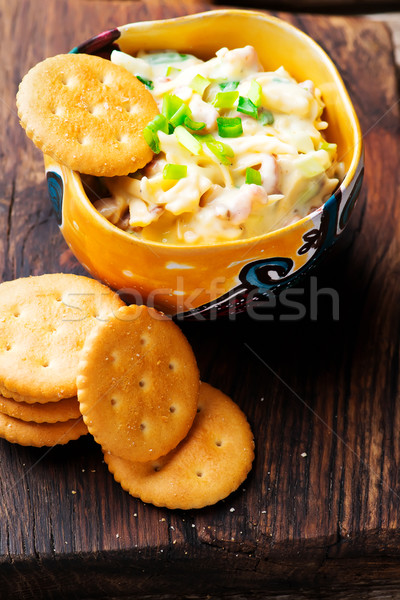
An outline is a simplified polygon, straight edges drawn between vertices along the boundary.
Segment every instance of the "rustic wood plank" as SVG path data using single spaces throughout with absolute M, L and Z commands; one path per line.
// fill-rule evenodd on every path
M 399 5 L 397 0 L 314 0 L 251 0 L 247 7 L 251 7 L 273 11 L 285 11 L 306 12 L 310 12 L 322 14 L 361 14 L 374 12 L 395 11 L 399 11 Z M 244 4 L 236 0 L 230 4 L 239 6 Z M 220 0 L 216 0 L 216 4 L 220 4 Z
M 348 231 L 318 274 L 318 288 L 333 287 L 340 296 L 340 321 L 333 321 L 329 301 L 319 300 L 319 320 L 283 321 L 256 323 L 240 317 L 237 322 L 184 324 L 183 328 L 195 348 L 203 378 L 232 395 L 247 414 L 256 434 L 257 456 L 254 468 L 246 483 L 226 501 L 201 511 L 173 512 L 143 504 L 122 491 L 107 472 L 97 446 L 88 438 L 48 452 L 0 443 L 0 589 L 11 598 L 123 597 L 172 598 L 190 593 L 194 597 L 258 598 L 291 597 L 290 588 L 319 586 L 319 593 L 308 591 L 306 597 L 359 598 L 364 585 L 390 599 L 400 583 L 399 420 L 399 203 L 399 117 L 391 40 L 384 26 L 359 19 L 330 18 L 281 15 L 312 35 L 334 58 L 354 100 L 366 138 L 366 184 Z M 102 2 L 98 0 L 21 1 L 16 3 L 0 0 L 0 49 L 4 69 L 0 72 L 3 176 L 0 181 L 0 262 L 3 279 L 45 272 L 84 272 L 67 249 L 51 212 L 44 183 L 42 159 L 19 126 L 14 107 L 15 90 L 21 77 L 38 59 L 67 50 L 93 34 L 125 22 L 195 12 L 210 6 L 199 1 Z

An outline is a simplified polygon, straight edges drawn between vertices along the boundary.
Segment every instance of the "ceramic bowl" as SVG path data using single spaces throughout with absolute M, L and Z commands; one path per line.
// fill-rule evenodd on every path
M 45 163 L 49 193 L 56 212 L 62 234 L 77 258 L 90 273 L 113 288 L 131 290 L 135 301 L 154 305 L 170 315 L 193 319 L 213 318 L 247 310 L 266 295 L 294 284 L 310 269 L 341 234 L 348 221 L 360 190 L 363 174 L 362 136 L 356 114 L 338 71 L 326 53 L 309 37 L 286 22 L 259 12 L 239 10 L 218 10 L 169 20 L 133 23 L 104 32 L 75 48 L 71 52 L 95 53 L 108 58 L 113 47 L 133 54 L 140 49 L 174 49 L 209 59 L 220 47 L 236 48 L 250 43 L 255 47 L 266 70 L 274 70 L 282 65 L 299 81 L 310 79 L 321 89 L 326 106 L 325 119 L 329 122 L 328 140 L 337 142 L 339 159 L 344 162 L 346 174 L 340 186 L 324 205 L 296 223 L 258 237 L 209 245 L 177 246 L 139 240 L 113 225 L 97 212 L 85 193 L 80 175 L 46 156 Z

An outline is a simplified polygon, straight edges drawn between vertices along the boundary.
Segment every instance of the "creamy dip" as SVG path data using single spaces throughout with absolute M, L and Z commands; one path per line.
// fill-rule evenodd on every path
M 143 169 L 127 177 L 103 178 L 110 197 L 95 201 L 95 207 L 112 223 L 139 238 L 170 244 L 197 245 L 235 240 L 261 235 L 295 222 L 325 202 L 339 183 L 340 166 L 337 162 L 336 144 L 328 143 L 320 133 L 329 125 L 322 118 L 324 106 L 320 92 L 310 80 L 297 83 L 283 67 L 271 72 L 264 71 L 254 47 L 233 49 L 221 48 L 211 60 L 203 61 L 194 56 L 175 52 L 140 52 L 134 57 L 119 51 L 112 51 L 111 60 L 132 72 L 146 85 L 156 100 L 161 114 L 144 131 L 145 139 L 155 152 L 153 160 Z

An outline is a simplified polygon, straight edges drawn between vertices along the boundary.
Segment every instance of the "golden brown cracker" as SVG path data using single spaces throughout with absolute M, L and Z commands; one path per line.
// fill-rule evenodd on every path
M 29 395 L 27 396 L 23 396 L 13 391 L 13 392 L 9 390 L 4 386 L 0 384 L 0 393 L 3 397 L 11 399 L 17 402 L 28 403 L 28 404 L 44 402 L 43 398 L 36 398 Z M 56 403 L 60 401 L 60 398 L 57 396 L 48 398 L 45 400 L 46 404 L 52 402 Z
M 16 419 L 0 412 L 0 438 L 3 438 L 10 442 L 19 444 L 25 446 L 33 446 L 37 447 L 48 446 L 52 446 L 60 444 L 65 444 L 72 440 L 76 440 L 83 435 L 87 434 L 87 429 L 82 418 L 69 420 L 61 423 L 40 423 L 28 422 Z
M 242 483 L 250 470 L 254 455 L 254 445 L 252 433 L 245 416 L 236 404 L 223 393 L 207 384 L 202 383 L 200 388 L 199 411 L 187 436 L 178 447 L 162 458 L 146 463 L 136 463 L 128 461 L 106 452 L 104 454 L 105 461 L 116 479 L 126 491 L 145 502 L 173 509 L 186 509 L 200 508 L 213 504 L 226 497 Z
M 153 154 L 143 136 L 143 128 L 159 113 L 156 103 L 151 94 L 141 82 L 124 68 L 97 56 L 82 54 L 62 54 L 47 59 L 34 66 L 23 78 L 17 96 L 18 115 L 28 136 L 42 151 L 71 168 L 83 173 L 101 176 L 127 175 L 145 166 L 152 158 Z
M 82 354 L 77 381 L 80 406 L 86 424 L 90 432 L 103 449 L 123 458 L 138 461 L 144 461 L 166 454 L 185 437 L 195 417 L 199 390 L 199 377 L 197 365 L 191 347 L 177 325 L 160 313 L 145 306 L 122 307 L 108 322 L 100 324 L 87 339 Z
M 22 398 L 27 402 L 46 402 L 64 398 L 70 398 L 76 395 L 76 377 L 80 351 L 88 334 L 100 320 L 106 319 L 108 314 L 124 305 L 121 299 L 107 287 L 90 278 L 68 274 L 50 274 L 5 282 L 0 285 L 0 384 L 2 390 L 8 390 L 7 396 L 15 394 L 18 399 Z
M 0 396 L 0 412 L 11 417 L 25 421 L 31 421 L 37 423 L 49 423 L 64 422 L 73 419 L 78 419 L 81 415 L 78 402 L 76 397 L 63 399 L 57 402 L 39 403 L 32 403 L 18 402 L 10 398 Z

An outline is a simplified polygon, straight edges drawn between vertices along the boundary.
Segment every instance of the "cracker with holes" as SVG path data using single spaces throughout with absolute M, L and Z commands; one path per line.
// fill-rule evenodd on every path
M 0 395 L 0 413 L 24 421 L 31 421 L 37 423 L 49 423 L 64 422 L 73 419 L 80 418 L 81 415 L 78 402 L 76 397 L 63 399 L 56 402 L 38 403 L 33 403 L 19 402 L 12 399 Z
M 50 423 L 39 423 L 23 421 L 4 414 L 0 413 L 0 437 L 5 439 L 10 442 L 19 444 L 25 446 L 34 446 L 38 447 L 60 445 L 64 444 L 77 439 L 83 435 L 87 434 L 87 429 L 82 419 L 72 419 L 64 422 Z
M 158 460 L 145 463 L 133 463 L 106 452 L 104 454 L 105 461 L 116 479 L 126 491 L 145 502 L 173 509 L 187 509 L 200 508 L 213 504 L 226 497 L 242 483 L 250 470 L 254 456 L 254 447 L 253 436 L 245 416 L 236 404 L 223 393 L 207 384 L 202 383 L 200 388 L 199 411 L 187 436 L 176 449 Z
M 199 389 L 199 373 L 191 347 L 177 325 L 161 313 L 147 307 L 134 305 L 122 308 L 107 322 L 100 324 L 87 339 L 82 354 L 77 382 L 80 407 L 89 431 L 104 450 L 128 460 L 141 462 L 162 456 L 178 445 L 188 432 L 196 414 Z
M 72 169 L 87 174 L 110 177 L 118 175 L 127 175 L 145 166 L 152 158 L 152 153 L 142 134 L 143 129 L 159 112 L 153 96 L 138 79 L 124 68 L 99 57 L 85 54 L 65 54 L 49 58 L 35 65 L 23 78 L 17 96 L 18 115 L 28 136 L 39 149 Z
M 0 387 L 7 392 L 2 395 L 30 403 L 42 403 L 58 401 L 63 398 L 71 398 L 77 395 L 76 378 L 80 352 L 87 336 L 97 323 L 124 305 L 121 299 L 107 287 L 87 277 L 65 274 L 51 274 L 18 279 L 0 284 Z

